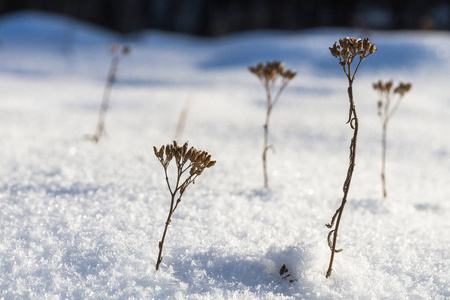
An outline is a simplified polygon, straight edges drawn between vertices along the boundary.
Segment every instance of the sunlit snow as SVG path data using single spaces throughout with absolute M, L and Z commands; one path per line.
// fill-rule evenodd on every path
M 260 31 L 243 33 L 212 39 L 149 31 L 122 36 L 68 19 L 40 13 L 24 13 L 1 17 L 0 26 L 0 298 L 11 299 L 427 299 L 450 299 L 450 134 L 450 35 L 446 32 L 407 31 L 389 32 L 337 29 L 318 29 L 293 32 Z M 347 79 L 327 48 L 344 36 L 369 37 L 379 50 L 362 63 L 353 87 L 360 125 L 355 173 L 340 228 L 338 247 L 345 250 L 336 255 L 332 277 L 325 278 L 330 255 L 326 225 L 341 202 L 343 182 L 347 171 L 351 129 L 346 123 L 348 115 Z M 160 241 L 170 202 L 162 168 L 151 149 L 172 142 L 180 113 L 187 101 L 191 101 L 182 141 L 209 152 L 218 163 L 189 187 L 169 226 L 160 271 L 154 271 Z M 270 190 L 263 189 L 262 152 L 265 105 L 263 86 L 246 67 L 277 58 L 298 72 L 273 110 L 269 141 L 276 150 L 268 156 Z M 412 82 L 412 91 L 405 96 L 388 129 L 387 170 L 388 199 L 382 200 L 380 173 L 381 163 L 381 125 L 377 115 L 377 95 L 371 84 L 379 79 Z M 107 136 L 97 146 L 83 138 L 93 133 L 111 56 L 107 48 L 114 42 L 131 44 L 132 54 L 121 59 L 106 121 Z M 282 280 L 278 272 L 284 263 L 297 281 Z

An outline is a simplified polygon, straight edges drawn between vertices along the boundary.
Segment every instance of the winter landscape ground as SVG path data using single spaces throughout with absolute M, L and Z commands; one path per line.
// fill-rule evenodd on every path
M 0 298 L 9 299 L 450 299 L 450 137 L 450 34 L 446 32 L 372 32 L 342 29 L 318 29 L 295 32 L 251 32 L 211 39 L 148 31 L 124 37 L 57 16 L 34 13 L 23 13 L 1 17 L 0 31 Z M 360 125 L 355 173 L 340 228 L 338 247 L 345 249 L 336 255 L 332 277 L 325 279 L 330 253 L 327 243 L 327 224 L 342 200 L 342 187 L 348 167 L 348 149 L 352 132 L 346 123 L 348 115 L 347 81 L 344 73 L 327 48 L 344 36 L 368 37 L 380 49 L 361 65 L 353 87 Z M 168 230 L 160 270 L 154 271 L 159 243 L 170 203 L 162 168 L 151 149 L 173 141 L 179 116 L 186 103 L 190 103 L 183 137 L 179 140 L 211 153 L 217 164 L 208 170 L 186 192 Z M 277 58 L 298 72 L 272 113 L 270 140 L 276 151 L 268 156 L 270 189 L 264 189 L 261 156 L 265 107 L 263 87 L 246 67 Z M 389 125 L 387 160 L 388 199 L 383 200 L 380 181 L 381 125 L 377 115 L 377 95 L 371 84 L 380 79 L 410 82 L 414 85 Z M 106 122 L 107 135 L 98 145 L 83 139 L 93 133 L 111 56 L 107 47 L 115 41 L 132 45 L 132 53 L 121 60 Z M 278 272 L 284 263 L 297 281 L 293 283 L 281 279 Z

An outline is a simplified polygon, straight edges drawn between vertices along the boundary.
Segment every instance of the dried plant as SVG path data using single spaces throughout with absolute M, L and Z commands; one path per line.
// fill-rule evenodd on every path
M 179 146 L 175 140 L 173 144 L 169 144 L 160 148 L 159 151 L 156 147 L 152 147 L 156 156 L 160 162 L 164 170 L 165 178 L 168 189 L 171 195 L 171 200 L 170 207 L 161 241 L 159 243 L 159 252 L 156 264 L 156 270 L 158 270 L 162 260 L 162 253 L 164 242 L 169 224 L 171 223 L 171 219 L 173 214 L 181 201 L 186 189 L 191 183 L 195 183 L 196 178 L 201 175 L 205 168 L 209 168 L 215 165 L 216 161 L 211 161 L 211 155 L 207 153 L 209 152 L 196 150 L 192 146 L 188 151 L 188 143 L 186 143 L 182 146 Z M 177 178 L 173 187 L 170 183 L 168 176 L 168 168 L 171 161 L 175 161 L 177 173 Z
M 185 128 L 187 118 L 191 104 L 191 97 L 187 98 L 184 106 L 180 113 L 176 129 L 175 136 L 175 140 L 177 140 L 181 139 L 182 136 Z
M 291 70 L 286 70 L 282 62 L 276 61 L 268 62 L 265 65 L 261 63 L 255 66 L 249 68 L 250 72 L 256 75 L 262 83 L 264 87 L 266 95 L 266 112 L 264 128 L 264 140 L 262 160 L 263 160 L 264 187 L 268 189 L 267 160 L 267 151 L 273 147 L 268 145 L 269 123 L 271 113 L 274 106 L 279 100 L 280 95 L 289 82 L 295 77 L 297 73 Z M 280 82 L 277 92 L 275 93 L 277 82 Z
M 95 133 L 93 136 L 89 137 L 89 139 L 96 143 L 98 143 L 103 135 L 104 129 L 105 120 L 109 105 L 109 100 L 112 87 L 115 81 L 119 62 L 121 57 L 129 54 L 131 50 L 130 46 L 123 46 L 119 44 L 113 44 L 110 49 L 112 56 L 111 64 L 108 72 L 107 79 L 104 91 L 102 100 L 99 111 L 99 115 Z
M 367 37 L 363 40 L 355 38 L 347 38 L 339 39 L 339 46 L 336 41 L 333 46 L 329 48 L 332 56 L 333 56 L 339 60 L 339 64 L 342 68 L 348 79 L 348 89 L 347 89 L 350 105 L 349 113 L 347 122 L 353 131 L 353 136 L 351 140 L 349 157 L 350 161 L 345 181 L 343 187 L 344 195 L 341 204 L 332 217 L 330 224 L 325 225 L 329 228 L 333 228 L 328 235 L 328 244 L 331 250 L 331 256 L 329 266 L 326 275 L 327 278 L 331 276 L 334 257 L 335 253 L 342 251 L 342 249 L 337 250 L 336 246 L 339 226 L 343 211 L 346 203 L 355 164 L 358 127 L 359 125 L 353 97 L 353 83 L 355 79 L 355 76 L 362 61 L 376 51 L 376 45 L 371 43 Z M 356 69 L 352 70 L 352 65 L 355 59 L 357 59 Z
M 395 113 L 404 95 L 409 92 L 412 86 L 410 83 L 405 83 L 401 82 L 397 87 L 393 89 L 393 82 L 391 81 L 384 83 L 381 80 L 373 84 L 373 88 L 379 93 L 378 108 L 378 114 L 381 120 L 382 126 L 382 158 L 381 175 L 383 194 L 383 198 L 387 198 L 386 179 L 385 173 L 386 165 L 386 147 L 387 127 L 390 120 Z
M 279 271 L 279 274 L 283 281 L 284 280 L 289 280 L 289 283 L 293 283 L 295 282 L 299 280 L 297 279 L 293 279 L 292 276 L 292 272 L 291 274 L 285 264 L 283 264 Z

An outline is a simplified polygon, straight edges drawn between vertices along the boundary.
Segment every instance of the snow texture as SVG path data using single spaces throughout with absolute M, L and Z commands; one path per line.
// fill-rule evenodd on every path
M 448 32 L 405 31 L 399 32 L 371 32 L 343 29 L 318 29 L 295 32 L 249 32 L 211 39 L 148 31 L 124 37 L 58 16 L 29 12 L 1 17 L 0 28 L 0 299 L 410 299 L 450 299 L 450 181 L 450 37 Z M 345 122 L 348 115 L 347 81 L 342 70 L 327 48 L 344 36 L 370 37 L 380 50 L 362 63 L 354 84 L 354 95 L 360 123 L 356 167 L 340 229 L 338 247 L 345 250 L 336 255 L 332 277 L 325 278 L 330 255 L 326 224 L 340 204 L 352 131 Z M 154 271 L 159 242 L 170 205 L 162 168 L 151 149 L 172 142 L 180 112 L 190 100 L 186 126 L 181 141 L 210 152 L 217 163 L 188 188 L 169 226 L 160 271 Z M 277 58 L 298 72 L 273 111 L 269 140 L 276 150 L 268 155 L 270 189 L 264 189 L 261 158 L 265 107 L 263 87 L 246 67 Z M 376 108 L 377 96 L 371 84 L 379 79 L 409 82 L 414 84 L 388 127 L 387 177 L 388 199 L 382 200 L 380 173 L 381 127 Z M 107 137 L 97 145 L 83 139 L 86 134 L 93 134 L 111 56 L 107 47 L 115 41 L 132 45 L 132 54 L 121 59 L 106 121 Z M 284 263 L 295 281 L 282 280 L 278 272 Z

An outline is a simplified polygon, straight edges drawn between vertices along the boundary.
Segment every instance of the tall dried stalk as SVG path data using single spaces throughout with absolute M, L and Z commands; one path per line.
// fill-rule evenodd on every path
M 200 175 L 201 175 L 205 168 L 209 168 L 215 165 L 216 161 L 211 161 L 211 156 L 205 151 L 199 151 L 191 147 L 188 151 L 188 143 L 186 143 L 182 146 L 178 146 L 177 142 L 174 141 L 173 144 L 169 144 L 166 146 L 162 146 L 159 150 L 155 147 L 153 147 L 156 156 L 163 167 L 167 186 L 171 196 L 170 208 L 169 211 L 162 237 L 158 245 L 159 251 L 155 269 L 158 270 L 162 260 L 162 255 L 163 247 L 167 231 L 173 214 L 181 201 L 181 199 L 186 189 L 191 183 L 195 183 L 195 179 Z M 173 158 L 175 162 L 177 171 L 177 177 L 175 187 L 172 187 L 169 181 L 168 174 L 168 167 Z
M 180 140 L 183 134 L 185 127 L 188 114 L 191 103 L 191 97 L 187 98 L 184 106 L 180 113 L 176 129 L 175 136 L 175 140 Z
M 386 155 L 387 133 L 387 127 L 391 117 L 394 115 L 404 95 L 411 89 L 412 85 L 410 83 L 406 83 L 401 82 L 396 88 L 392 90 L 393 82 L 391 81 L 384 83 L 381 80 L 373 84 L 373 88 L 378 92 L 380 98 L 378 102 L 378 114 L 381 120 L 382 126 L 382 137 L 381 141 L 382 147 L 381 172 L 382 189 L 383 193 L 383 198 L 387 198 L 386 177 L 385 173 L 386 167 Z M 391 99 L 396 96 L 394 105 L 391 108 Z
M 111 48 L 112 58 L 103 95 L 102 100 L 99 111 L 98 119 L 96 129 L 94 135 L 89 138 L 94 142 L 98 143 L 103 135 L 105 123 L 106 115 L 108 110 L 111 91 L 116 78 L 116 75 L 121 55 L 122 56 L 128 55 L 132 49 L 128 46 L 122 46 L 118 44 L 114 44 Z
M 331 276 L 334 259 L 334 254 L 342 251 L 342 249 L 336 249 L 337 239 L 339 227 L 344 207 L 346 203 L 354 169 L 356 156 L 357 137 L 359 125 L 353 95 L 353 83 L 355 79 L 355 76 L 362 61 L 376 51 L 376 45 L 370 43 L 368 37 L 363 40 L 354 38 L 345 38 L 339 40 L 339 46 L 336 41 L 333 46 L 334 47 L 329 48 L 332 55 L 339 60 L 339 64 L 342 68 L 348 79 L 348 89 L 347 89 L 350 105 L 348 120 L 347 122 L 353 130 L 353 136 L 350 145 L 350 153 L 349 157 L 350 161 L 345 181 L 343 187 L 344 195 L 340 206 L 336 211 L 333 216 L 330 224 L 325 224 L 329 228 L 333 228 L 328 235 L 328 242 L 331 252 L 329 267 L 326 274 L 327 278 Z M 359 60 L 356 67 L 352 72 L 352 64 L 358 56 Z
M 279 100 L 280 95 L 289 82 L 291 80 L 295 77 L 297 73 L 291 70 L 286 70 L 283 64 L 277 60 L 272 62 L 267 62 L 264 66 L 261 62 L 257 66 L 249 67 L 249 70 L 259 78 L 264 87 L 266 95 L 266 109 L 265 122 L 263 127 L 264 129 L 263 152 L 262 156 L 264 180 L 264 187 L 268 189 L 267 160 L 267 152 L 271 147 L 273 150 L 273 146 L 269 146 L 268 142 L 269 134 L 269 123 L 272 110 L 274 106 Z M 276 93 L 274 93 L 278 80 L 280 84 Z

